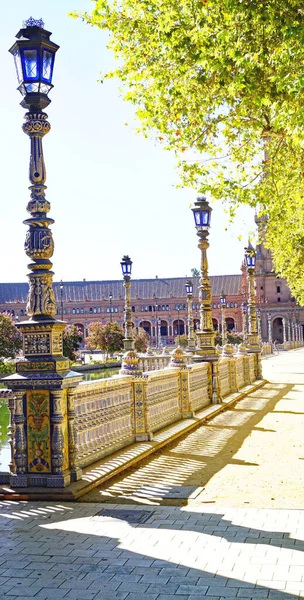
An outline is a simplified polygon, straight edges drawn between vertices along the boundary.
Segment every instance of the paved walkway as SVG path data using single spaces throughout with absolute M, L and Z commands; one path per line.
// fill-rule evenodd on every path
M 291 509 L 256 508 L 246 505 L 232 508 L 229 502 L 205 501 L 202 488 L 196 496 L 191 485 L 180 485 L 206 466 L 210 484 L 224 469 L 237 469 L 246 486 L 246 473 L 251 469 L 260 474 L 252 479 L 251 488 L 258 486 L 262 471 L 256 471 L 260 465 L 247 465 L 247 434 L 240 437 L 248 416 L 253 436 L 252 448 L 260 448 L 259 462 L 263 465 L 267 437 L 273 438 L 272 450 L 276 452 L 267 474 L 269 482 L 276 479 L 280 465 L 286 464 L 293 480 L 298 481 L 297 502 L 303 506 L 302 473 L 294 470 L 296 464 L 302 470 L 302 444 L 297 427 L 303 432 L 303 417 L 304 351 L 297 351 L 265 361 L 263 370 L 272 383 L 263 397 L 249 399 L 249 403 L 236 408 L 239 421 L 232 425 L 214 426 L 214 421 L 206 428 L 216 434 L 212 441 L 202 442 L 197 455 L 205 459 L 184 457 L 184 473 L 175 477 L 176 462 L 164 463 L 162 469 L 164 476 L 173 478 L 168 484 L 173 495 L 180 488 L 188 487 L 188 506 L 161 506 L 163 499 L 173 503 L 176 498 L 169 498 L 168 488 L 159 497 L 134 496 L 133 504 L 75 503 L 64 504 L 0 502 L 0 599 L 17 600 L 32 598 L 43 600 L 53 599 L 96 600 L 195 600 L 247 599 L 276 600 L 304 597 L 304 510 Z M 219 468 L 214 475 L 210 466 L 219 454 L 224 455 L 228 447 L 231 459 L 219 463 Z M 285 430 L 292 431 L 293 448 L 288 455 L 282 443 Z M 273 412 L 278 420 L 275 431 L 268 431 L 273 425 L 263 423 Z M 227 489 L 233 490 L 235 482 L 230 480 L 228 471 Z M 180 463 L 184 456 L 181 451 L 177 456 Z M 236 457 L 239 452 L 244 453 L 242 458 Z M 191 460 L 197 461 L 193 470 Z M 241 484 L 237 495 L 243 492 Z M 135 485 L 129 492 L 134 493 Z

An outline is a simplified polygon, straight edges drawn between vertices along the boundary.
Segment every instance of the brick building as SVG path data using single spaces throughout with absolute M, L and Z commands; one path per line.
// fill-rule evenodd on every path
M 188 333 L 187 320 L 187 298 L 185 288 L 186 278 L 159 278 L 153 279 L 132 279 L 131 300 L 134 326 L 144 328 L 150 336 L 152 344 L 159 343 L 157 321 L 160 320 L 161 343 L 171 345 L 178 334 Z M 60 283 L 54 283 L 58 317 L 70 324 L 78 325 L 86 338 L 88 325 L 96 320 L 105 324 L 110 321 L 116 321 L 123 327 L 124 315 L 124 289 L 122 280 L 100 281 L 84 281 L 64 282 L 61 296 Z M 304 308 L 298 306 L 293 298 L 285 280 L 277 277 L 274 271 L 270 251 L 265 248 L 264 243 L 259 243 L 256 248 L 257 257 L 256 264 L 256 303 L 261 312 L 261 331 L 264 342 L 268 340 L 268 314 L 271 314 L 272 339 L 283 342 L 283 330 L 282 319 L 285 318 L 291 322 L 304 324 Z M 245 267 L 242 263 L 240 274 L 230 275 L 211 276 L 213 325 L 216 330 L 221 329 L 220 295 L 223 290 L 227 299 L 226 318 L 227 329 L 238 333 L 242 332 L 242 313 L 241 306 L 243 299 L 247 297 L 247 279 Z M 26 302 L 28 287 L 27 283 L 0 283 L 0 312 L 9 311 L 18 322 L 26 319 Z M 195 328 L 199 326 L 199 307 L 198 292 L 199 278 L 193 278 L 193 314 Z M 263 227 L 263 220 L 256 219 L 260 232 Z
M 188 333 L 187 320 L 187 300 L 185 288 L 186 278 L 170 278 L 164 279 L 156 278 L 140 280 L 132 279 L 131 300 L 134 326 L 144 328 L 150 336 L 152 345 L 156 343 L 156 322 L 160 319 L 160 330 L 162 343 L 173 343 L 177 334 Z M 87 334 L 87 326 L 94 321 L 100 321 L 105 324 L 110 321 L 116 321 L 123 327 L 124 315 L 124 292 L 123 281 L 119 280 L 105 281 L 84 281 L 64 282 L 62 292 L 62 306 L 60 283 L 54 282 L 58 319 L 63 313 L 63 319 L 69 324 L 77 324 L 83 332 L 85 338 Z M 226 317 L 227 329 L 242 332 L 241 304 L 242 300 L 242 274 L 217 276 L 211 277 L 213 301 L 213 321 L 215 329 L 219 328 L 221 319 L 219 298 L 223 289 L 227 300 Z M 17 321 L 26 320 L 26 302 L 28 287 L 26 283 L 0 283 L 0 312 L 9 311 Z M 199 278 L 193 278 L 193 313 L 195 328 L 199 323 L 199 307 L 198 292 Z

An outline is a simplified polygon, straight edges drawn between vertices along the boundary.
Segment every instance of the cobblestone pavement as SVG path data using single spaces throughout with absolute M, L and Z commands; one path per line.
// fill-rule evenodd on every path
M 84 504 L 49 505 L 45 503 L 21 503 L 0 502 L 1 545 L 0 554 L 0 597 L 9 600 L 35 599 L 114 600 L 176 600 L 265 599 L 271 600 L 304 597 L 304 511 L 240 509 L 202 509 L 198 507 L 150 507 Z
M 184 600 L 243 600 L 285 600 L 304 597 L 304 510 L 243 507 L 220 506 L 218 502 L 204 504 L 203 496 L 198 495 L 192 505 L 190 499 L 194 486 L 188 485 L 188 506 L 161 506 L 144 496 L 129 504 L 74 503 L 56 504 L 0 501 L 0 600 L 22 600 L 33 598 L 40 600 Z M 264 371 L 275 393 L 267 392 L 262 403 L 251 398 L 240 410 L 238 424 L 222 424 L 225 435 L 221 435 L 221 428 L 210 428 L 216 435 L 206 448 L 217 447 L 218 453 L 209 453 L 209 470 L 217 455 L 222 454 L 215 473 L 209 472 L 211 481 L 228 466 L 223 458 L 235 443 L 240 453 L 249 435 L 241 433 L 245 426 L 244 413 L 249 413 L 251 431 L 261 436 L 260 462 L 265 454 L 262 441 L 271 434 L 263 420 L 276 411 L 278 419 L 272 451 L 273 461 L 269 468 L 269 482 L 282 464 L 291 472 L 299 464 L 301 444 L 297 426 L 302 427 L 304 394 L 304 350 L 265 361 Z M 164 464 L 162 472 L 171 474 L 171 496 L 181 487 L 186 477 L 179 478 L 175 473 L 184 456 L 181 451 L 176 462 Z M 288 431 L 293 430 L 293 448 L 290 453 L 282 446 L 284 422 Z M 234 463 L 244 473 L 253 468 L 244 455 L 242 461 L 238 456 Z M 297 483 L 297 498 L 304 496 L 301 475 L 295 469 L 292 477 Z M 233 492 L 235 485 L 228 470 L 225 476 L 225 487 Z M 183 467 L 184 473 L 192 467 L 189 456 Z M 252 478 L 252 488 L 258 487 L 258 479 Z M 202 439 L 199 452 L 204 451 Z

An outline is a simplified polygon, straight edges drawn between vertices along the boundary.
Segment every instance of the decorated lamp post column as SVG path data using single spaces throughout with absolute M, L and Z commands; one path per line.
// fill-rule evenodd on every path
M 158 348 L 160 348 L 162 347 L 161 334 L 161 320 L 159 317 L 157 320 L 157 332 Z
M 133 350 L 135 349 L 132 330 L 131 307 L 131 285 L 132 263 L 131 259 L 128 255 L 124 255 L 121 262 L 121 266 L 124 283 L 125 293 L 124 320 L 125 337 L 124 340 L 124 351 Z
M 132 329 L 131 294 L 131 285 L 132 261 L 128 255 L 124 255 L 121 262 L 121 266 L 124 283 L 125 293 L 124 321 L 125 337 L 123 342 L 125 353 L 122 362 L 122 367 L 119 374 L 126 375 L 140 374 L 138 366 L 139 362 L 135 349 L 135 346 Z
M 193 285 L 191 280 L 187 280 L 185 286 L 187 296 L 188 318 L 188 352 L 195 352 L 194 324 L 193 319 L 193 309 L 192 305 L 193 297 Z
M 14 419 L 15 429 L 13 458 L 17 473 L 11 475 L 10 484 L 19 487 L 63 487 L 82 475 L 76 466 L 77 458 L 71 459 L 68 433 L 74 425 L 68 413 L 67 402 L 67 391 L 76 386 L 81 379 L 79 375 L 70 371 L 70 361 L 63 356 L 63 331 L 66 324 L 55 320 L 57 310 L 52 282 L 53 276 L 51 259 L 54 248 L 52 233 L 49 227 L 55 222 L 48 215 L 51 206 L 45 195 L 46 172 L 43 154 L 42 139 L 51 129 L 44 110 L 51 102 L 48 95 L 52 88 L 52 80 L 55 55 L 59 46 L 50 40 L 51 33 L 44 29 L 43 21 L 30 18 L 17 34 L 17 40 L 10 49 L 15 61 L 20 94 L 24 97 L 20 105 L 27 110 L 23 130 L 30 138 L 30 163 L 29 167 L 30 195 L 27 210 L 30 216 L 24 222 L 28 227 L 25 242 L 25 252 L 30 259 L 29 268 L 29 289 L 26 308 L 29 320 L 17 324 L 23 335 L 23 348 L 24 360 L 17 363 L 17 374 L 7 378 L 6 383 L 15 393 L 17 399 Z
M 291 327 L 291 322 L 290 315 L 288 315 L 287 320 L 287 328 L 288 338 L 288 342 L 290 343 L 292 342 Z
M 286 321 L 285 316 L 282 320 L 283 336 L 283 341 L 284 349 L 286 349 L 287 340 L 286 335 Z
M 268 343 L 272 345 L 273 341 L 272 334 L 272 316 L 270 312 L 269 311 L 267 315 L 268 329 Z
M 248 280 L 248 321 L 249 325 L 248 338 L 248 343 L 247 348 L 249 353 L 254 353 L 256 357 L 256 374 L 258 379 L 262 379 L 261 358 L 261 349 L 258 341 L 257 324 L 255 297 L 254 282 L 256 259 L 255 251 L 250 242 L 248 246 L 245 250 L 245 256 Z
M 257 311 L 257 322 L 258 338 L 258 342 L 260 346 L 262 343 L 261 323 L 261 312 L 259 308 Z
M 243 300 L 241 307 L 242 308 L 243 336 L 243 340 L 246 345 L 247 343 L 248 330 L 247 325 L 247 304 L 246 300 Z
M 221 397 L 220 384 L 218 370 L 218 364 L 219 356 L 215 347 L 215 335 L 212 322 L 212 298 L 210 281 L 208 271 L 207 251 L 209 247 L 209 243 L 208 239 L 212 209 L 204 196 L 198 197 L 192 209 L 196 228 L 199 241 L 198 246 L 201 252 L 201 275 L 199 289 L 200 311 L 200 328 L 196 333 L 198 341 L 197 357 L 194 356 L 194 361 L 210 361 L 212 368 L 212 400 L 215 404 L 221 402 Z
M 62 279 L 60 282 L 60 307 L 61 319 L 63 322 L 63 293 L 64 285 Z
M 225 317 L 226 307 L 226 296 L 222 290 L 220 298 L 221 310 L 221 330 L 222 346 L 226 345 L 227 340 L 226 323 Z

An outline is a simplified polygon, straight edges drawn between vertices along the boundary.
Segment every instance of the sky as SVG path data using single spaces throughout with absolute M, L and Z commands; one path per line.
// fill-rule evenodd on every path
M 29 139 L 21 130 L 25 110 L 18 103 L 23 99 L 18 91 L 13 58 L 8 52 L 23 21 L 30 17 L 43 18 L 46 29 L 52 32 L 52 40 L 61 46 L 56 56 L 53 80 L 54 88 L 50 94 L 51 103 L 46 110 L 52 130 L 43 140 L 47 177 L 47 198 L 51 203 L 50 217 L 56 220 L 52 228 L 55 244 L 53 259 L 54 281 L 96 280 L 119 279 L 121 275 L 120 260 L 127 253 L 133 261 L 133 278 L 142 278 L 191 276 L 191 268 L 200 266 L 200 258 L 191 207 L 197 195 L 195 189 L 176 189 L 175 155 L 136 133 L 135 109 L 123 100 L 118 81 L 99 82 L 100 73 L 113 68 L 114 59 L 106 47 L 107 34 L 69 17 L 71 10 L 91 11 L 95 4 L 87 0 L 15 0 L 3 3 L 0 24 L 1 105 L 2 129 L 0 144 L 0 196 L 2 200 L 0 245 L 1 261 L 0 282 L 26 281 L 28 259 L 23 250 L 26 228 L 21 222 L 29 216 L 26 207 L 29 197 L 28 187 Z M 234 224 L 226 232 L 228 218 L 221 203 L 215 202 L 213 207 L 208 258 L 210 275 L 239 273 L 249 232 L 254 228 L 253 211 L 245 207 L 239 211 Z

